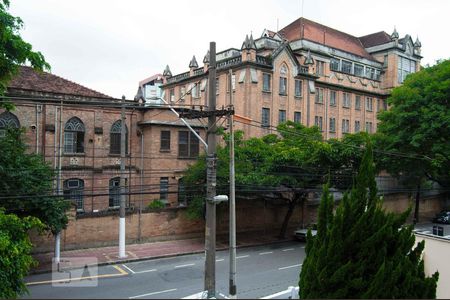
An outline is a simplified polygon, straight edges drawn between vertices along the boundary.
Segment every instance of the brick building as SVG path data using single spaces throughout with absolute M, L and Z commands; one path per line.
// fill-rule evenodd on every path
M 308 126 L 318 125 L 322 130 L 324 138 L 342 137 L 343 133 L 363 131 L 375 132 L 377 124 L 376 112 L 386 108 L 386 99 L 392 88 L 400 84 L 407 74 L 418 71 L 420 63 L 420 42 L 407 35 L 401 39 L 395 29 L 391 36 L 382 31 L 358 38 L 303 18 L 300 18 L 276 33 L 266 29 L 260 38 L 246 37 L 240 48 L 231 48 L 217 53 L 217 108 L 229 105 L 230 88 L 226 81 L 231 69 L 235 113 L 253 121 L 244 123 L 236 122 L 236 129 L 243 129 L 246 138 L 274 132 L 274 127 L 285 120 L 292 120 Z M 36 72 L 28 67 L 22 67 L 19 73 L 9 85 L 6 96 L 17 106 L 13 112 L 0 111 L 0 137 L 7 126 L 25 127 L 31 151 L 41 154 L 56 170 L 61 166 L 61 186 L 66 197 L 73 200 L 80 214 L 117 209 L 119 201 L 121 106 L 122 99 L 115 99 L 62 78 L 45 72 Z M 183 171 L 204 150 L 202 145 L 178 118 L 157 98 L 162 96 L 177 109 L 188 107 L 198 108 L 207 104 L 207 71 L 210 57 L 208 53 L 203 60 L 203 66 L 199 66 L 194 55 L 189 64 L 189 71 L 172 76 L 168 65 L 163 73 L 152 76 L 139 83 L 138 92 L 134 100 L 126 100 L 127 153 L 126 157 L 127 187 L 128 191 L 127 202 L 130 207 L 144 207 L 154 199 L 160 199 L 171 207 L 185 206 L 187 200 L 179 195 Z M 204 123 L 194 120 L 189 123 L 205 139 Z

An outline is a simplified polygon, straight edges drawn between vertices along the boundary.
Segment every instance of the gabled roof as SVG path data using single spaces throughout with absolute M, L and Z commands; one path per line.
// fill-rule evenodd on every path
M 391 36 L 385 32 L 384 31 L 380 31 L 380 32 L 375 33 L 360 37 L 359 38 L 359 39 L 365 48 L 367 48 L 379 45 L 388 43 L 392 41 Z
M 292 41 L 303 39 L 321 44 L 366 58 L 371 60 L 375 60 L 365 49 L 360 40 L 356 37 L 351 35 L 326 26 L 301 17 L 285 27 L 279 32 L 283 38 Z
M 155 80 L 160 80 L 164 82 L 165 80 L 164 76 L 163 75 L 158 73 L 159 74 L 156 74 L 145 79 L 139 82 L 139 86 L 143 86 L 144 85 L 147 83 L 151 82 Z
M 28 66 L 21 66 L 17 74 L 8 84 L 8 88 L 13 89 L 17 89 L 30 91 L 50 93 L 71 95 L 84 97 L 103 98 L 108 98 L 113 99 L 112 97 L 88 88 L 76 83 L 47 72 L 39 72 Z

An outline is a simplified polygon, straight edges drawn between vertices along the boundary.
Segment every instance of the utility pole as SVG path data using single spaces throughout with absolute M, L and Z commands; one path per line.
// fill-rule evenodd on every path
M 121 114 L 121 139 L 120 158 L 121 156 L 120 165 L 120 197 L 119 220 L 119 258 L 126 258 L 125 249 L 125 208 L 126 204 L 125 187 L 125 166 L 126 138 L 125 115 L 125 96 L 122 97 Z
M 215 113 L 216 107 L 216 46 L 215 42 L 210 42 L 210 63 L 208 71 L 208 81 L 209 85 L 208 90 L 208 123 L 207 142 L 208 146 L 207 155 L 207 188 L 206 211 L 205 244 L 205 253 L 206 257 L 205 262 L 205 275 L 204 290 L 207 290 L 207 298 L 215 298 L 215 262 L 216 240 L 216 206 L 214 199 L 216 192 L 216 117 Z
M 236 222 L 235 199 L 235 181 L 234 148 L 234 129 L 233 118 L 234 116 L 230 114 L 229 116 L 230 138 L 230 160 L 229 173 L 230 187 L 229 210 L 229 249 L 230 261 L 229 288 L 229 292 L 230 298 L 234 299 L 236 298 L 237 290 L 235 281 L 236 271 Z M 232 71 L 230 68 L 229 73 L 230 108 L 233 108 L 234 103 L 233 98 L 233 88 L 232 75 Z

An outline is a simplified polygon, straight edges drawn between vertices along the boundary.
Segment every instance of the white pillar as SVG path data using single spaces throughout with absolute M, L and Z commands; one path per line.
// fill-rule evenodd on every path
M 123 217 L 119 218 L 119 258 L 124 258 L 126 257 L 125 250 L 125 218 L 121 218 Z

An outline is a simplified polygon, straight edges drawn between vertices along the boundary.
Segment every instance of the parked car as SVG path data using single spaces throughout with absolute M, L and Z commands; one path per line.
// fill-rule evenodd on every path
M 311 233 L 313 237 L 314 236 L 317 234 L 317 228 L 316 224 L 312 224 L 314 225 L 311 225 L 306 228 L 299 228 L 294 232 L 296 239 L 297 239 L 301 241 L 306 241 L 306 238 L 308 230 L 311 229 Z
M 437 214 L 436 215 L 432 220 L 434 224 L 435 223 L 450 224 L 450 211 L 444 210 Z

